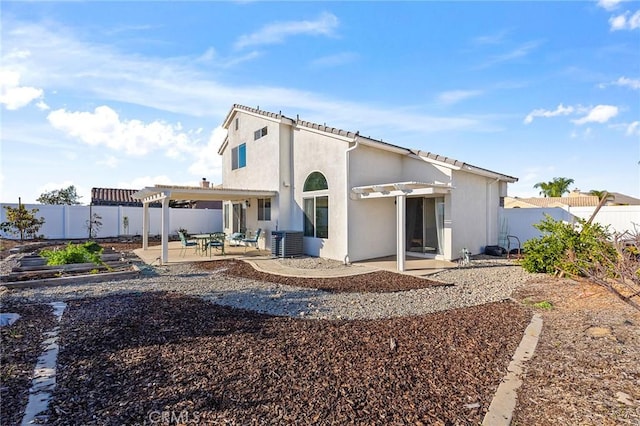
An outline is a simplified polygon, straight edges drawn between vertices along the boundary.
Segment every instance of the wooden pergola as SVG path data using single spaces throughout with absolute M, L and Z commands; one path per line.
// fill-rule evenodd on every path
M 162 221 L 161 232 L 161 263 L 164 264 L 168 262 L 168 238 L 170 226 L 169 221 L 169 200 L 176 200 L 222 201 L 236 201 L 245 200 L 253 198 L 268 198 L 277 196 L 277 191 L 260 190 L 240 189 L 217 187 L 208 188 L 185 186 L 156 185 L 152 187 L 146 187 L 132 194 L 132 198 L 139 199 L 143 204 L 143 250 L 148 250 L 148 240 L 150 216 L 149 215 L 149 204 L 155 202 L 161 202 L 162 206 L 161 221 Z

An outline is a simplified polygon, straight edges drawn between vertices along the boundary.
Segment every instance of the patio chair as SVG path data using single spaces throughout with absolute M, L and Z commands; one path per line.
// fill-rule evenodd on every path
M 224 251 L 225 243 L 225 233 L 221 232 L 218 232 L 211 234 L 211 237 L 208 243 L 209 254 L 211 258 L 211 253 L 213 249 L 221 250 L 221 254 L 225 256 L 225 249 Z
M 182 231 L 178 231 L 179 236 L 181 241 L 181 253 L 182 257 L 184 257 L 186 253 L 187 248 L 190 247 L 195 247 L 196 254 L 199 250 L 199 245 L 197 241 L 193 240 L 187 240 L 187 239 Z
M 230 247 L 231 246 L 236 246 L 240 245 L 241 241 L 245 238 L 245 234 L 240 232 L 235 232 L 225 238 L 227 238 L 229 242 Z
M 245 248 L 245 254 L 247 250 L 247 247 L 251 244 L 255 244 L 256 249 L 258 249 L 258 242 L 262 229 L 258 228 L 254 237 L 252 238 L 246 238 L 242 239 L 243 244 L 244 242 Z

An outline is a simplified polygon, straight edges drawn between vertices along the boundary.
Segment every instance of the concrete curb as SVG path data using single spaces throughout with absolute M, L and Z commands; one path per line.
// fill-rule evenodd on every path
M 542 317 L 538 314 L 534 314 L 533 318 L 525 330 L 524 335 L 507 369 L 507 373 L 500 384 L 486 414 L 482 423 L 483 426 L 506 426 L 510 425 L 516 405 L 517 395 L 517 390 L 522 384 L 522 376 L 524 372 L 524 363 L 531 358 L 537 345 L 542 328 L 543 322 Z
M 309 278 L 333 278 L 346 277 L 370 273 L 378 271 L 378 269 L 364 266 L 353 266 L 354 269 L 350 270 L 339 269 L 335 270 L 329 269 L 300 269 L 287 267 L 274 262 L 274 259 L 249 259 L 243 258 L 242 261 L 248 263 L 258 271 L 271 274 L 290 277 Z

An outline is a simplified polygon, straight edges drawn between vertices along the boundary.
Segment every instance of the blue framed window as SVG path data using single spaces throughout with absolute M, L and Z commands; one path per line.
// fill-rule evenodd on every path
M 240 168 L 246 167 L 246 144 L 244 143 L 232 149 L 232 170 Z

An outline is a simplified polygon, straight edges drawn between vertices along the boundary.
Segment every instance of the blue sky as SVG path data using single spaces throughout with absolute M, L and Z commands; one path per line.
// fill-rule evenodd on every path
M 10 2 L 1 2 L 1 46 L 0 79 L 1 141 L 0 202 L 33 202 L 43 192 L 75 185 L 86 204 L 92 187 L 138 188 L 155 184 L 197 185 L 203 177 L 220 184 L 220 158 L 216 152 L 225 134 L 219 126 L 234 102 L 353 131 L 402 146 L 429 151 L 520 178 L 508 188 L 511 196 L 537 196 L 533 184 L 557 177 L 573 178 L 579 190 L 604 189 L 640 197 L 640 2 L 607 0 L 583 2 L 168 2 Z

